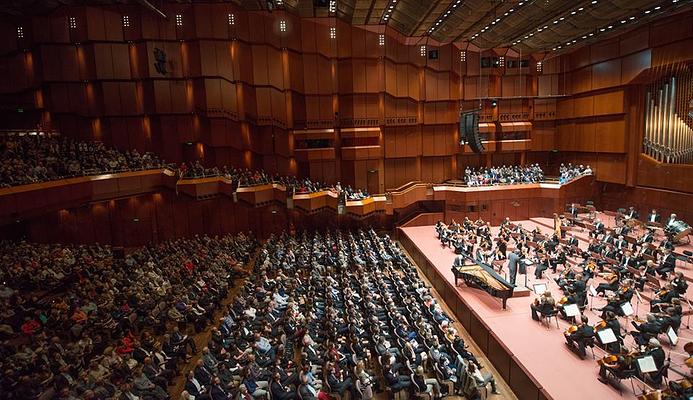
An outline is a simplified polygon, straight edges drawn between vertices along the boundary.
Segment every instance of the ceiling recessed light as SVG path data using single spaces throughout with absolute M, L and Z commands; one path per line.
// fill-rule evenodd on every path
M 571 15 L 575 15 L 576 13 L 576 11 L 572 11 L 571 14 Z
M 605 28 L 601 28 L 600 31 L 603 32 L 605 31 Z
M 579 11 L 583 11 L 584 9 L 584 7 L 581 7 L 577 10 Z
M 633 16 L 632 16 L 628 19 L 631 20 L 633 20 L 637 17 Z
M 657 6 L 653 9 L 656 10 L 662 9 L 661 8 L 661 6 Z
M 594 0 L 590 3 L 593 4 L 597 4 L 597 0 Z

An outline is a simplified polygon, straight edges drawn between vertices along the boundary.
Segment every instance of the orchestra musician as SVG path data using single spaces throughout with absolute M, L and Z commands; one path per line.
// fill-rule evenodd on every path
M 647 222 L 654 223 L 661 223 L 661 216 L 657 211 L 656 209 L 652 209 L 651 213 L 648 215 Z
M 662 324 L 657 318 L 655 314 L 649 313 L 646 318 L 646 321 L 639 324 L 635 321 L 631 321 L 632 325 L 635 327 L 636 331 L 632 331 L 631 334 L 635 340 L 636 344 L 643 346 L 647 344 L 650 339 L 655 337 L 662 332 Z
M 653 383 L 657 385 L 661 384 L 663 373 L 662 369 L 664 365 L 666 360 L 666 356 L 664 351 L 659 341 L 655 338 L 651 338 L 648 343 L 646 353 L 644 354 L 652 357 L 657 368 L 657 372 L 653 372 L 648 374 Z
M 635 210 L 633 206 L 630 206 L 628 210 L 624 216 L 627 219 L 639 219 L 639 213 Z
M 652 243 L 654 239 L 654 235 L 653 230 L 652 228 L 648 228 L 646 232 L 639 238 L 638 237 L 637 243 L 638 245 L 642 245 L 645 243 Z
M 549 315 L 555 308 L 555 301 L 550 291 L 547 290 L 538 298 L 530 305 L 533 320 L 539 321 L 541 320 L 540 315 L 543 316 Z
M 666 223 L 665 226 L 667 229 L 671 229 L 676 221 L 677 221 L 677 215 L 674 213 L 672 213 Z
M 608 384 L 607 371 L 611 372 L 613 375 L 625 378 L 636 375 L 636 371 L 634 363 L 638 352 L 629 352 L 623 347 L 621 352 L 617 354 L 611 354 L 604 357 L 598 361 L 600 367 L 598 380 L 603 383 Z
M 685 294 L 687 290 L 688 286 L 687 282 L 682 272 L 677 272 L 675 277 L 671 282 L 673 289 L 677 293 L 679 297 L 684 297 Z
M 573 218 L 577 218 L 578 216 L 578 208 L 576 204 L 574 203 L 572 203 L 570 209 L 569 207 L 569 212 L 572 216 Z
M 679 296 L 678 292 L 674 289 L 672 283 L 668 283 L 656 293 L 656 297 L 650 301 L 650 307 L 652 311 L 660 312 L 662 309 L 662 307 L 666 307 L 671 305 L 673 299 Z
M 624 316 L 623 311 L 621 307 L 624 303 L 630 302 L 634 294 L 633 285 L 632 280 L 628 279 L 624 279 L 621 284 L 617 292 L 612 296 L 608 298 L 607 304 L 602 309 L 598 310 L 602 312 L 601 318 L 605 318 L 606 312 L 610 311 L 619 316 Z
M 597 275 L 604 278 L 607 282 L 600 283 L 595 290 L 598 295 L 604 295 L 607 290 L 609 291 L 616 292 L 619 288 L 619 278 L 618 274 L 611 272 L 606 273 L 601 273 Z
M 581 315 L 581 322 L 568 328 L 564 333 L 567 344 L 571 347 L 576 348 L 577 345 L 578 354 L 583 358 L 586 356 L 586 346 L 589 346 L 593 342 L 594 334 L 594 328 L 588 324 L 588 319 L 585 315 Z
M 615 248 L 619 250 L 623 250 L 624 249 L 628 246 L 628 242 L 625 240 L 623 234 L 619 235 L 617 240 L 614 243 Z
M 617 340 L 616 342 L 609 343 L 605 345 L 599 340 L 599 336 L 597 334 L 597 339 L 603 347 L 606 350 L 611 353 L 616 353 L 620 352 L 621 345 L 623 344 L 623 337 L 621 333 L 621 328 L 620 323 L 616 316 L 613 312 L 607 312 L 605 318 L 594 326 L 595 333 L 605 329 L 611 329 L 615 336 Z
M 594 226 L 594 230 L 589 233 L 589 236 L 592 237 L 597 238 L 599 235 L 604 234 L 605 227 L 602 221 L 598 218 L 596 218 Z
M 671 250 L 665 249 L 659 264 L 659 267 L 654 270 L 663 278 L 666 279 L 668 273 L 673 273 L 675 268 L 676 259 Z

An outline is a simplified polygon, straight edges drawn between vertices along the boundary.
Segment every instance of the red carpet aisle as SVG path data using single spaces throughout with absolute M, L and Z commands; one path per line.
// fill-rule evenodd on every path
M 518 360 L 525 372 L 538 382 L 549 396 L 558 400 L 581 399 L 617 399 L 622 398 L 617 390 L 598 381 L 597 377 L 598 367 L 588 350 L 588 357 L 583 361 L 566 347 L 563 332 L 569 325 L 565 322 L 560 320 L 560 329 L 556 328 L 555 324 L 548 328 L 544 325 L 532 320 L 529 307 L 535 296 L 508 299 L 507 310 L 502 310 L 499 300 L 480 290 L 469 288 L 462 284 L 457 290 L 457 295 L 477 314 L 496 336 L 499 342 Z M 450 285 L 454 285 L 454 277 L 451 271 L 451 266 L 455 255 L 451 249 L 443 249 L 435 234 L 434 226 L 402 228 L 403 232 L 435 267 L 437 271 Z M 683 346 L 693 335 L 689 329 L 685 329 L 687 317 L 684 317 L 680 333 L 681 339 L 671 353 L 672 365 L 683 363 Z M 547 232 L 552 229 L 537 224 L 532 221 L 519 221 L 526 229 L 532 229 L 536 226 Z M 622 385 L 625 397 L 630 398 L 634 397 L 629 383 L 625 380 Z M 533 277 L 533 267 L 530 267 L 528 280 L 530 288 L 534 282 L 547 282 L 547 278 L 537 281 Z M 596 311 L 586 311 L 591 323 L 599 321 Z M 644 317 L 649 308 L 649 304 L 640 304 L 639 315 Z M 560 298 L 558 289 L 551 279 L 548 285 L 557 298 Z M 598 297 L 594 301 L 595 308 L 601 307 L 606 301 Z M 661 334 L 660 339 L 666 352 L 672 350 Z M 604 354 L 600 349 L 596 348 L 594 355 L 598 358 Z M 633 328 L 623 317 L 621 321 L 622 326 Z M 524 276 L 518 275 L 518 283 L 524 282 Z M 670 372 L 670 378 L 677 378 L 678 374 Z M 582 242 L 580 247 L 586 247 L 586 243 Z M 632 342 L 630 336 L 627 344 Z

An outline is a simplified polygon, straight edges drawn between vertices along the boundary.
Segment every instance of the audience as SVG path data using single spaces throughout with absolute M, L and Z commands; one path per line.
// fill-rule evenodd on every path
M 484 385 L 465 385 L 480 366 L 439 307 L 414 268 L 396 243 L 370 231 L 338 232 L 273 236 L 263 246 L 255 262 L 255 270 L 214 330 L 203 354 L 211 360 L 200 365 L 200 372 L 187 380 L 186 389 L 189 394 L 216 392 L 215 398 L 240 398 L 250 400 L 271 392 L 271 397 L 285 399 L 305 398 L 315 399 L 336 394 L 368 399 L 379 390 L 428 392 L 436 396 L 444 395 L 441 379 L 452 384 L 454 391 L 472 396 Z M 377 372 L 367 369 L 367 365 L 381 365 L 383 370 Z M 483 381 L 493 382 L 489 374 L 484 374 Z M 439 322 L 434 316 L 435 311 L 443 315 Z M 300 363 L 294 364 L 300 352 Z M 230 372 L 222 375 L 221 368 Z
M 371 196 L 365 189 L 352 189 L 351 186 L 342 187 L 338 181 L 336 185 L 329 185 L 325 183 L 313 181 L 309 178 L 299 178 L 295 176 L 284 176 L 277 174 L 271 175 L 261 170 L 253 170 L 237 168 L 225 166 L 221 167 L 206 168 L 198 161 L 191 163 L 182 163 L 178 168 L 178 176 L 182 179 L 188 179 L 219 176 L 232 181 L 239 187 L 247 187 L 274 183 L 282 185 L 295 194 L 305 194 L 323 191 L 333 191 L 345 196 L 346 200 L 362 200 Z
M 0 135 L 0 187 L 7 187 L 73 177 L 136 170 L 163 168 L 164 163 L 151 153 L 140 154 L 135 150 L 123 152 L 107 147 L 102 142 L 81 142 L 70 138 L 52 135 L 27 135 Z
M 593 173 L 589 165 L 585 167 L 582 165 L 574 166 L 570 163 L 569 162 L 567 166 L 561 163 L 559 170 L 559 181 L 561 184 L 566 183 L 578 177 L 585 175 L 590 175 Z
M 257 244 L 251 236 L 240 234 L 235 236 L 213 237 L 201 236 L 170 241 L 136 250 L 123 259 L 117 259 L 109 246 L 65 246 L 6 242 L 0 243 L 2 255 L 2 312 L 0 321 L 2 378 L 0 382 L 0 393 L 7 399 L 62 398 L 125 398 L 168 399 L 167 390 L 179 368 L 197 349 L 194 342 L 178 328 L 189 326 L 201 331 L 226 296 L 234 278 L 247 274 L 243 268 Z M 206 367 L 214 367 L 212 357 L 206 357 Z
M 479 186 L 505 184 L 513 184 L 536 183 L 544 180 L 544 173 L 538 164 L 524 166 L 506 166 L 474 169 L 469 167 L 465 168 L 465 181 L 468 186 Z

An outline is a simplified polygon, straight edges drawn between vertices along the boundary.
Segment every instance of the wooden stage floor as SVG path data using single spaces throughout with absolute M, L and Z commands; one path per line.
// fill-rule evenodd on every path
M 467 287 L 460 282 L 460 287 L 454 287 L 454 278 L 451 268 L 455 255 L 451 249 L 442 247 L 436 236 L 434 226 L 400 227 L 399 239 L 472 337 L 520 399 L 545 399 L 568 400 L 633 398 L 642 392 L 643 384 L 635 380 L 635 394 L 628 381 L 622 381 L 623 396 L 614 388 L 597 381 L 598 366 L 588 349 L 588 356 L 583 361 L 566 346 L 563 331 L 570 325 L 560 319 L 560 328 L 556 328 L 555 322 L 549 327 L 531 319 L 530 305 L 536 296 L 532 293 L 529 297 L 517 297 L 508 299 L 506 310 L 502 310 L 500 300 L 481 290 Z M 685 367 L 677 367 L 684 362 L 683 345 L 693 337 L 691 330 L 685 328 L 687 317 L 683 318 L 678 345 L 672 348 L 662 334 L 659 338 L 675 369 L 686 371 Z M 547 283 L 550 290 L 560 299 L 558 288 L 551 279 L 535 280 L 533 275 L 534 267 L 529 267 L 528 286 L 538 282 Z M 520 221 L 525 228 L 532 229 L 536 226 L 547 232 L 551 229 L 535 221 Z M 599 321 L 598 312 L 586 310 L 586 314 L 592 324 Z M 638 314 L 643 318 L 649 309 L 649 303 L 638 305 Z M 605 299 L 595 297 L 593 306 L 598 309 L 605 304 Z M 630 331 L 634 327 L 623 317 L 620 324 Z M 595 355 L 597 359 L 606 354 L 595 346 Z M 681 375 L 670 371 L 670 379 L 678 379 Z M 524 276 L 518 275 L 517 283 L 524 283 Z M 626 341 L 626 345 L 634 343 L 630 335 Z M 586 247 L 586 243 L 581 241 L 581 247 Z M 599 280 L 591 283 L 596 286 Z

